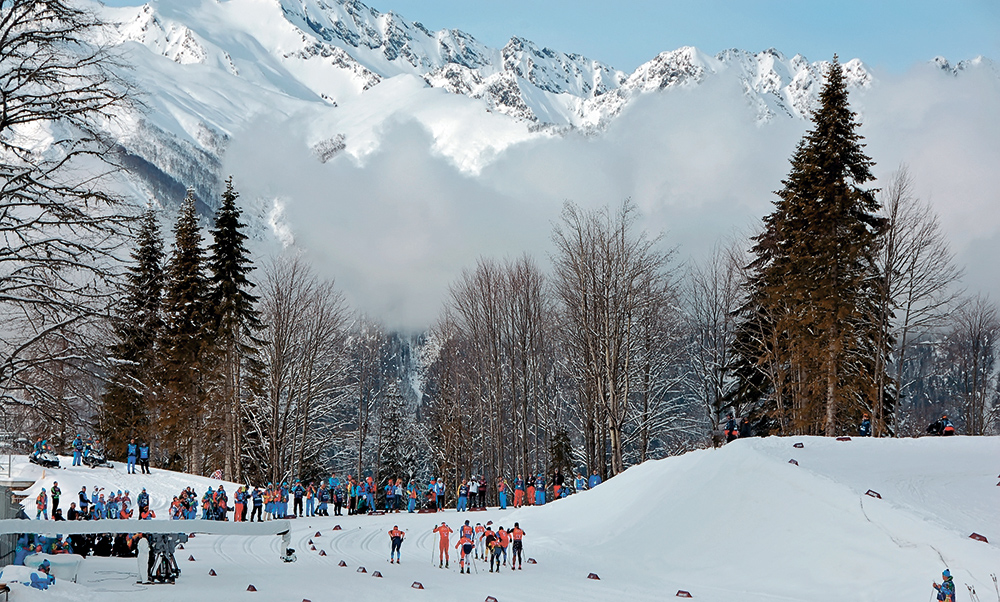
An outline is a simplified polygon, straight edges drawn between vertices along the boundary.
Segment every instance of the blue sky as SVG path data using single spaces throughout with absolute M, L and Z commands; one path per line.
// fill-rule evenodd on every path
M 773 47 L 788 55 L 799 53 L 811 60 L 829 59 L 836 51 L 844 60 L 857 57 L 873 67 L 901 73 L 916 63 L 941 55 L 954 62 L 982 54 L 1000 61 L 1000 0 L 758 0 L 737 2 L 717 0 L 366 0 L 367 4 L 382 12 L 394 11 L 431 29 L 460 28 L 492 46 L 501 46 L 514 34 L 561 51 L 580 53 L 628 72 L 662 51 L 690 45 L 712 54 L 729 47 L 755 51 Z

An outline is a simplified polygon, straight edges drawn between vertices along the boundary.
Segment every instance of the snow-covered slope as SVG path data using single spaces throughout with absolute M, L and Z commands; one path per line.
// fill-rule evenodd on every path
M 367 601 L 432 599 L 444 602 L 486 599 L 550 602 L 554 599 L 654 601 L 672 597 L 680 589 L 709 602 L 794 600 L 839 602 L 843 600 L 922 600 L 930 597 L 930 584 L 946 566 L 953 572 L 960 595 L 972 585 L 984 601 L 994 594 L 991 576 L 1000 564 L 1000 513 L 996 512 L 1000 488 L 996 487 L 1000 438 L 953 438 L 839 441 L 821 438 L 777 438 L 740 440 L 721 449 L 701 451 L 640 465 L 590 491 L 538 508 L 502 511 L 297 519 L 292 523 L 299 562 L 286 565 L 277 560 L 279 541 L 274 537 L 197 536 L 181 554 L 184 571 L 176 586 L 134 586 L 134 560 L 87 559 L 78 585 L 62 583 L 46 600 L 101 600 L 109 593 L 139 593 L 143 600 L 338 599 L 332 592 L 350 591 L 351 600 Z M 492 574 L 480 563 L 476 574 L 459 576 L 454 548 L 450 570 L 437 569 L 433 526 L 444 520 L 455 530 L 465 519 L 509 527 L 517 520 L 526 532 L 525 556 L 538 560 L 521 571 Z M 168 493 L 191 483 L 200 493 L 208 480 L 156 470 L 152 477 L 124 475 L 122 470 L 74 469 L 48 471 L 45 484 L 57 477 L 65 492 L 78 483 L 141 486 Z M 401 565 L 389 565 L 387 531 L 395 525 L 407 532 Z M 973 531 L 988 537 L 990 544 L 968 539 Z M 414 580 L 423 583 L 424 591 L 410 588 Z M 245 591 L 250 583 L 259 591 L 255 595 Z M 586 579 L 590 572 L 600 575 L 600 581 Z M 870 488 L 883 498 L 864 495 Z

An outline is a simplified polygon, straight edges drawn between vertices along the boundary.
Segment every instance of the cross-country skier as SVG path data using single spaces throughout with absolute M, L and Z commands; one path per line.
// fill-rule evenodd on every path
M 461 537 L 467 538 L 472 542 L 474 538 L 474 528 L 470 525 L 470 521 L 466 520 L 464 524 L 460 528 L 459 533 Z
M 503 526 L 500 526 L 497 532 L 497 545 L 503 557 L 503 565 L 506 566 L 507 562 L 507 549 L 510 542 L 510 536 Z M 499 571 L 499 564 L 498 569 Z
M 486 529 L 481 523 L 477 523 L 474 530 L 474 540 L 476 549 L 475 554 L 475 558 L 480 558 L 485 559 L 485 540 L 484 540 Z
M 455 547 L 460 549 L 460 573 L 464 572 L 467 574 L 471 574 L 471 570 L 469 566 L 471 563 L 471 559 L 470 555 L 473 553 L 474 545 L 471 539 L 463 535 L 458 542 Z
M 519 527 L 519 523 L 515 522 L 514 527 L 510 532 L 510 535 L 513 542 L 511 564 L 511 569 L 514 570 L 516 561 L 518 571 L 521 570 L 523 549 L 523 539 L 525 532 Z
M 439 534 L 439 568 L 441 568 L 441 562 L 444 561 L 444 568 L 448 568 L 449 556 L 449 544 L 450 534 L 454 532 L 443 520 L 441 525 L 434 528 L 433 532 Z
M 955 602 L 955 587 L 953 579 L 949 569 L 945 569 L 942 574 L 942 584 L 933 583 L 933 587 L 938 591 L 937 600 L 944 602 Z
M 398 565 L 400 562 L 400 550 L 401 544 L 405 536 L 405 532 L 399 530 L 398 525 L 394 525 L 392 530 L 388 531 L 391 541 L 391 546 L 390 563 L 393 563 L 393 557 L 395 554 L 395 561 Z
M 490 563 L 490 573 L 494 572 L 494 563 L 496 566 L 496 573 L 500 570 L 499 552 L 497 544 L 497 536 L 488 526 L 484 536 L 486 548 Z

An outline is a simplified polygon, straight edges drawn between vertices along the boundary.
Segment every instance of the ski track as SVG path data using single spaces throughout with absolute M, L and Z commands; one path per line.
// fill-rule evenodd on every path
M 222 560 L 228 564 L 235 564 L 233 556 L 226 551 L 226 544 L 228 543 L 232 536 L 224 535 L 220 535 L 215 537 L 212 543 L 212 549 L 219 557 Z

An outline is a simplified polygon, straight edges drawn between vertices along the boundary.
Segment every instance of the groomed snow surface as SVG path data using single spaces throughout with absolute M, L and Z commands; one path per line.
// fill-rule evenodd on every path
M 678 590 L 689 591 L 697 601 L 919 601 L 932 599 L 931 584 L 946 566 L 953 572 L 960 600 L 969 600 L 967 585 L 974 586 L 982 601 L 996 597 L 991 574 L 1000 573 L 1000 500 L 1000 438 L 969 437 L 839 441 L 825 438 L 798 437 L 739 440 L 717 450 L 703 450 L 640 465 L 590 491 L 538 508 L 480 512 L 293 519 L 293 544 L 299 561 L 287 565 L 279 561 L 279 537 L 197 536 L 176 554 L 183 573 L 175 585 L 137 585 L 135 559 L 87 558 L 77 584 L 61 582 L 45 593 L 15 586 L 11 600 L 107 601 L 120 593 L 142 601 L 378 601 L 482 601 L 491 595 L 499 601 L 649 601 L 673 598 Z M 491 574 L 481 561 L 472 575 L 458 574 L 458 555 L 451 549 L 451 569 L 438 569 L 433 526 L 444 520 L 455 530 L 466 520 L 510 527 L 517 520 L 525 531 L 525 556 L 538 560 L 521 571 Z M 49 470 L 30 491 L 27 511 L 33 518 L 36 491 L 58 479 L 66 508 L 82 485 L 131 490 L 133 498 L 145 485 L 161 518 L 173 494 L 190 484 L 201 494 L 214 480 L 158 470 L 150 476 L 126 474 L 123 463 L 112 469 L 70 468 Z M 389 564 L 389 530 L 396 524 L 406 532 L 401 565 Z M 31 478 L 42 477 L 43 470 L 19 460 L 13 470 Z M 973 531 L 989 538 L 990 544 L 968 538 Z M 883 498 L 864 495 L 871 488 Z M 426 589 L 411 589 L 414 580 Z

